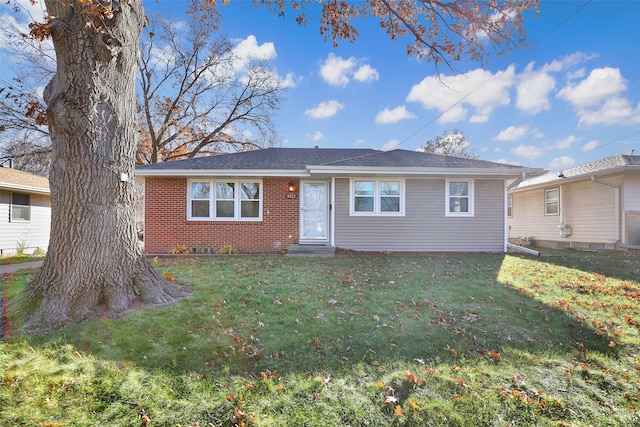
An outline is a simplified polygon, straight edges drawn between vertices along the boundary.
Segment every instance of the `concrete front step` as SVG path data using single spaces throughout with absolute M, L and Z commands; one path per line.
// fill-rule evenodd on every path
M 330 257 L 335 255 L 335 247 L 328 245 L 299 245 L 295 244 L 287 247 L 287 256 L 317 256 Z

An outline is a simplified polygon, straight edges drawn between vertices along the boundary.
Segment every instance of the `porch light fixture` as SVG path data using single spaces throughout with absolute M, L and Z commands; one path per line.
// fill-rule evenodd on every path
M 292 181 L 291 181 L 287 184 L 286 189 L 287 193 L 290 194 L 295 194 L 297 190 L 297 185 Z

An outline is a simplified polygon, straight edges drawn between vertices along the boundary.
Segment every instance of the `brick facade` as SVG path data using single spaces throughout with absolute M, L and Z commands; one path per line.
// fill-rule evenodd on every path
M 169 178 L 147 177 L 145 181 L 145 253 L 150 254 L 168 254 L 181 245 L 191 248 L 212 248 L 216 251 L 225 246 L 232 245 L 241 253 L 256 253 L 279 252 L 291 244 L 298 242 L 299 228 L 299 200 L 286 198 L 286 184 L 293 180 L 287 178 L 264 178 L 262 189 L 263 202 L 262 209 L 262 222 L 246 221 L 213 221 L 187 220 L 187 178 Z M 298 185 L 297 179 L 293 181 Z

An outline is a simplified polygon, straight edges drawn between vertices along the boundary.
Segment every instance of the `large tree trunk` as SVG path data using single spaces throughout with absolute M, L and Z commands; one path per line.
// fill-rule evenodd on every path
M 57 56 L 57 73 L 45 90 L 53 152 L 50 179 L 52 205 L 51 238 L 46 258 L 40 271 L 24 292 L 22 303 L 27 315 L 25 327 L 43 330 L 52 329 L 99 314 L 121 314 L 137 302 L 149 304 L 167 304 L 184 295 L 180 289 L 160 276 L 143 256 L 137 241 L 134 213 L 134 166 L 136 150 L 137 119 L 135 97 L 135 79 L 137 68 L 138 40 L 146 21 L 140 0 L 102 2 L 89 5 L 74 1 L 45 0 L 47 9 L 51 17 L 51 32 Z M 97 8 L 93 14 L 91 8 L 109 3 L 113 5 L 113 15 L 99 16 Z

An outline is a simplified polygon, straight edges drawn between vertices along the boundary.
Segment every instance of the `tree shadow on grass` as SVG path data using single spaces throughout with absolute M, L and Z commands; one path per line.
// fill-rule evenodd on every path
M 611 336 L 592 323 L 580 319 L 564 306 L 544 303 L 531 290 L 512 282 L 505 270 L 506 256 L 491 254 L 437 254 L 421 255 L 399 254 L 394 255 L 345 255 L 330 259 L 296 259 L 281 257 L 252 257 L 232 260 L 204 259 L 168 262 L 160 266 L 161 272 L 170 271 L 182 281 L 193 284 L 194 294 L 173 306 L 135 311 L 121 319 L 94 319 L 45 336 L 24 337 L 34 347 L 53 343 L 72 344 L 81 353 L 88 353 L 101 360 L 134 365 L 144 369 L 167 369 L 176 373 L 244 374 L 255 375 L 265 371 L 300 374 L 343 371 L 358 365 L 461 363 L 475 358 L 490 362 L 509 353 L 521 352 L 533 355 L 554 353 L 566 358 L 578 349 L 615 356 L 619 348 L 611 346 Z M 517 261 L 508 268 L 517 270 Z

